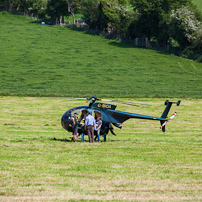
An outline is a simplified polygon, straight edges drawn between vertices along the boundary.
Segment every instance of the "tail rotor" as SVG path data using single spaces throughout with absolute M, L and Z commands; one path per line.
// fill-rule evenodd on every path
M 179 106 L 181 102 L 180 100 L 177 102 L 169 102 L 169 100 L 166 100 L 165 103 L 166 107 L 163 113 L 162 114 L 161 118 L 165 118 L 166 119 L 171 107 L 173 103 L 174 103 L 178 104 L 176 105 Z M 163 120 L 164 121 L 160 121 L 161 127 L 160 125 L 160 130 L 161 128 L 164 133 L 165 131 L 165 126 L 169 121 L 169 120 L 174 118 L 177 114 L 177 112 L 175 112 L 170 118 L 165 121 Z

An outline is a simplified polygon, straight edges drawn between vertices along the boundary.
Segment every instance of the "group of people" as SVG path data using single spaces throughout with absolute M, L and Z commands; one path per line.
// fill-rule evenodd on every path
M 97 134 L 98 142 L 102 142 L 100 140 L 100 132 L 102 124 L 102 122 L 101 117 L 97 117 L 96 121 L 95 118 L 91 115 L 89 111 L 87 111 L 87 115 L 85 119 L 84 128 L 86 131 L 89 139 L 89 143 L 94 143 L 94 133 L 96 130 Z M 72 120 L 73 136 L 73 140 L 75 143 L 78 136 L 79 136 L 78 129 L 78 123 L 77 118 L 78 114 L 75 112 L 73 117 Z M 84 140 L 84 132 L 82 135 L 82 143 Z

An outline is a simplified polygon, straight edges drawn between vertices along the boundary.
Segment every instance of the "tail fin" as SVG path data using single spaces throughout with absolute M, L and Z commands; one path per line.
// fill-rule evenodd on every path
M 167 105 L 163 113 L 162 114 L 161 118 L 165 118 L 166 119 L 171 107 L 173 103 L 174 103 L 178 104 L 176 105 L 179 106 L 181 101 L 180 100 L 177 102 L 169 102 L 169 100 L 166 100 L 165 103 L 165 105 Z M 162 128 L 162 131 L 165 132 L 165 124 Z M 161 125 L 163 125 L 165 121 L 160 121 L 161 123 Z

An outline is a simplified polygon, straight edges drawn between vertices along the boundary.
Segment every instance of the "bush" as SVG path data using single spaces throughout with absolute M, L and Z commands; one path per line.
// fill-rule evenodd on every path
M 170 31 L 171 37 L 177 41 L 179 41 L 178 42 L 182 48 L 184 48 L 193 44 L 193 42 L 197 42 L 196 41 L 200 35 L 201 28 L 201 24 L 196 18 L 193 12 L 189 11 L 189 8 L 185 7 L 181 7 L 183 8 L 177 9 L 175 12 L 173 9 L 171 16 Z
M 194 33 L 192 39 L 192 43 L 193 45 L 195 50 L 199 52 L 201 52 L 202 50 L 202 29 L 200 29 L 200 30 Z

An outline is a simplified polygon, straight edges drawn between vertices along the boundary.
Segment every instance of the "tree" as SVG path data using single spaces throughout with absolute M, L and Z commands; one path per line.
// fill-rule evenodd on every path
M 12 0 L 1 0 L 0 3 L 0 10 L 2 8 L 6 10 L 7 11 L 12 11 L 13 5 L 12 6 L 13 2 Z
M 73 19 L 73 26 L 75 23 L 75 12 L 77 12 L 80 8 L 82 1 L 83 0 L 67 0 L 68 8 L 68 12 L 72 15 Z
M 40 17 L 44 17 L 45 15 L 46 8 L 47 4 L 46 0 L 29 0 L 29 6 L 28 10 L 33 13 L 39 15 Z
M 57 19 L 59 20 L 61 16 L 65 16 L 68 15 L 67 9 L 68 9 L 66 0 L 48 0 L 47 9 L 47 14 L 51 16 L 51 18 L 52 22 L 56 20 Z
M 31 6 L 31 1 L 23 0 L 13 0 L 12 3 L 13 8 L 17 10 L 21 10 L 22 11 L 27 12 L 29 7 Z
M 8 1 L 6 0 L 1 0 L 0 3 L 0 9 L 2 9 L 7 10 L 8 8 L 7 3 L 8 5 Z
M 192 41 L 191 41 L 193 45 L 195 50 L 201 54 L 202 50 L 202 29 L 199 30 L 193 34 L 193 36 Z
M 88 23 L 89 28 L 94 29 L 95 29 L 98 21 L 98 10 L 99 12 L 98 8 L 100 1 L 98 0 L 84 0 L 82 3 L 82 9 L 81 11 L 84 16 L 85 16 L 85 21 L 87 25 Z
M 138 34 L 136 35 L 141 35 L 147 37 L 148 37 L 149 42 L 152 37 L 153 37 L 159 41 L 164 41 L 165 45 L 166 44 L 169 38 L 169 28 L 168 24 L 170 17 L 169 13 L 170 14 L 172 9 L 176 9 L 188 3 L 191 3 L 191 0 L 143 0 L 145 1 L 139 0 L 131 0 L 131 2 L 135 8 L 139 15 L 138 20 L 133 21 L 134 27 L 139 30 L 138 31 L 134 31 Z
M 170 24 L 170 31 L 171 37 L 177 41 L 181 47 L 182 48 L 184 48 L 192 43 L 196 43 L 197 45 L 197 37 L 200 41 L 201 36 L 202 26 L 200 22 L 200 21 L 197 20 L 193 12 L 192 12 L 186 7 L 182 7 L 182 8 L 175 10 L 177 11 L 172 10 L 171 17 L 172 20 Z
M 107 16 L 104 14 L 103 10 L 103 6 L 105 2 L 105 0 L 83 0 L 82 5 L 82 9 L 81 11 L 82 13 L 85 17 L 85 22 L 88 24 L 89 28 L 93 29 L 97 29 L 102 30 L 106 28 L 107 28 L 108 20 Z
M 103 10 L 104 14 L 108 17 L 109 20 L 108 27 L 113 31 L 119 35 L 119 39 L 120 39 L 120 35 L 126 35 L 128 28 L 134 17 L 134 13 L 132 9 L 127 5 L 125 5 L 126 1 L 121 2 L 124 4 L 120 4 L 119 1 L 109 1 L 104 3 Z

